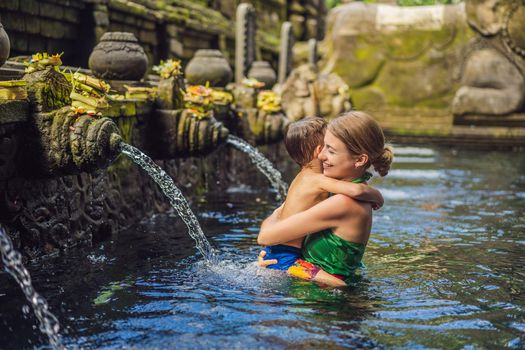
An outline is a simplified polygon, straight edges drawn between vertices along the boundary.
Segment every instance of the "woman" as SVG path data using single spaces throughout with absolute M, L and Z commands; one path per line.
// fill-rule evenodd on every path
M 305 237 L 302 248 L 304 260 L 297 260 L 295 272 L 290 271 L 291 274 L 304 279 L 313 279 L 320 269 L 346 280 L 360 263 L 371 231 L 372 221 L 372 208 L 370 203 L 357 201 L 340 194 L 332 196 L 311 208 L 282 220 L 278 220 L 281 208 L 276 209 L 262 224 L 257 243 L 264 245 L 276 245 L 295 239 Z M 385 145 L 383 132 L 375 120 L 364 112 L 352 111 L 334 119 L 328 125 L 324 140 L 324 146 L 318 158 L 323 162 L 323 174 L 329 177 L 349 181 L 367 177 L 366 171 L 371 165 L 382 177 L 388 173 L 393 157 L 392 149 Z M 259 265 L 269 265 L 263 262 Z

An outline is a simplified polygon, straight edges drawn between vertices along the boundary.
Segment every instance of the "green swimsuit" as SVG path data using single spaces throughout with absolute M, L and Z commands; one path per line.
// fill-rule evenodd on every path
M 303 243 L 303 259 L 311 263 L 329 273 L 347 277 L 351 275 L 352 271 L 359 267 L 367 244 L 350 242 L 343 239 L 336 235 L 329 229 L 307 236 Z
M 361 265 L 361 261 L 367 244 L 350 242 L 343 239 L 333 233 L 331 229 L 327 229 L 322 231 L 306 236 L 303 245 L 303 258 L 307 261 L 329 273 L 347 277 L 351 275 L 354 270 Z M 372 175 L 367 172 L 363 176 L 352 181 L 354 183 L 363 183 L 370 179 Z

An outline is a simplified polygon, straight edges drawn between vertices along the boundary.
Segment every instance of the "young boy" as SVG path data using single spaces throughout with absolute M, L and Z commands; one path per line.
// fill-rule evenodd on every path
M 329 193 L 343 194 L 358 200 L 372 202 L 375 209 L 383 206 L 383 198 L 379 191 L 362 183 L 354 183 L 330 178 L 323 175 L 321 162 L 317 157 L 323 146 L 323 141 L 327 123 L 323 118 L 309 117 L 290 124 L 284 142 L 290 157 L 302 168 L 291 184 L 284 204 L 279 208 L 280 212 L 279 217 L 283 219 L 300 212 L 307 210 L 328 197 Z M 266 266 L 271 269 L 275 269 L 287 271 L 293 275 L 298 275 L 295 271 L 289 270 L 297 260 L 302 258 L 301 250 L 303 238 L 282 244 L 265 247 L 259 258 L 264 257 L 264 262 L 259 261 L 261 266 Z M 333 286 L 345 286 L 344 282 L 338 278 L 320 269 L 312 280 Z

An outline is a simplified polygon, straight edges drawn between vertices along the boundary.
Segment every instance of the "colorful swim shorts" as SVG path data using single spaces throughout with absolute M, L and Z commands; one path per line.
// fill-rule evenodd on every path
M 293 265 L 289 267 L 287 271 L 289 275 L 302 279 L 307 280 L 313 280 L 321 269 L 318 267 L 307 261 L 302 259 L 297 259 Z M 341 275 L 331 274 L 331 275 L 344 281 L 345 277 Z
M 312 264 L 307 261 L 302 259 L 297 259 L 293 265 L 289 267 L 287 271 L 289 275 L 302 279 L 308 280 L 312 280 L 317 274 L 321 269 Z

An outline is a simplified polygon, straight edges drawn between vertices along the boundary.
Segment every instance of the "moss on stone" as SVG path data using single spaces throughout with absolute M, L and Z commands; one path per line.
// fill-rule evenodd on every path
M 123 141 L 129 144 L 132 144 L 134 130 L 137 120 L 136 118 L 125 118 L 121 117 L 119 118 L 115 118 L 115 121 L 118 127 L 122 137 Z
M 352 104 L 353 108 L 363 110 L 371 110 L 380 109 L 384 107 L 386 103 L 385 97 L 383 91 L 379 88 L 374 86 L 371 86 L 360 89 L 350 90 L 350 97 Z
M 206 5 L 187 0 L 173 0 L 168 3 L 160 1 L 140 0 L 126 1 L 128 0 L 109 0 L 108 6 L 113 9 L 157 22 L 170 22 L 181 28 L 189 28 L 201 32 L 205 32 L 224 36 L 229 39 L 234 39 L 235 31 L 230 19 L 226 18 L 221 12 L 207 7 Z M 276 53 L 279 47 L 279 28 L 272 27 L 260 28 L 257 33 L 258 41 L 258 45 L 265 50 Z
M 375 45 L 367 38 L 363 36 L 362 37 L 348 38 L 344 45 L 335 52 L 329 52 L 328 55 L 336 55 L 336 61 L 333 70 L 336 74 L 340 75 L 350 88 L 359 88 L 371 84 L 375 79 L 379 73 L 385 61 L 385 55 L 384 50 L 380 45 Z
M 448 109 L 459 83 L 461 63 L 468 42 L 474 34 L 464 22 L 446 23 L 441 30 L 430 31 L 424 30 L 414 30 L 398 31 L 390 33 L 368 32 L 353 36 L 337 37 L 331 45 L 325 45 L 328 49 L 329 55 L 333 55 L 333 71 L 342 77 L 351 89 L 351 96 L 356 108 L 385 104 L 389 106 L 412 107 L 416 106 L 441 109 Z
M 56 71 L 55 67 L 51 66 L 44 70 L 33 72 L 35 73 L 26 74 L 23 78 L 28 84 L 28 95 L 31 102 L 35 107 L 38 110 L 45 112 L 51 111 L 71 104 L 70 94 L 72 89 L 71 85 L 64 75 Z

